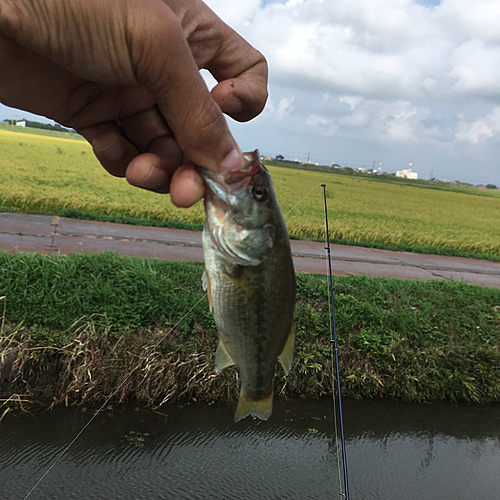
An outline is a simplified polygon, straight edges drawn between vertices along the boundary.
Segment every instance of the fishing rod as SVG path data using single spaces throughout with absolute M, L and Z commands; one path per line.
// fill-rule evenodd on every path
M 333 339 L 329 342 L 333 343 L 334 347 L 336 371 L 336 377 L 339 408 L 339 415 L 341 439 L 342 459 L 345 499 L 349 500 L 348 473 L 345 440 L 343 417 L 343 413 L 340 378 L 338 347 L 335 318 L 333 286 L 330 246 L 327 207 L 326 184 L 321 184 L 324 192 L 324 198 L 325 216 L 327 245 L 326 249 L 328 254 L 330 293 L 332 311 L 333 331 Z

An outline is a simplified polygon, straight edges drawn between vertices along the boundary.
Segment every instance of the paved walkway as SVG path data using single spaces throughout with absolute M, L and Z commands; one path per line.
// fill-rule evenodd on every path
M 191 231 L 59 218 L 53 216 L 10 213 L 0 213 L 0 250 L 10 251 L 37 252 L 47 254 L 59 252 L 62 256 L 74 252 L 96 252 L 111 251 L 120 254 L 167 260 L 202 261 L 201 233 Z M 405 279 L 439 279 L 464 281 L 500 289 L 500 263 L 481 260 L 420 254 L 337 245 L 331 245 L 332 272 L 337 275 L 364 275 Z M 328 273 L 328 263 L 324 243 L 291 240 L 296 271 L 306 273 Z

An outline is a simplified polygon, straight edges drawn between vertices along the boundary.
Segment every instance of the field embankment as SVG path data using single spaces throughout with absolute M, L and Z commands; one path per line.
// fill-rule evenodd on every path
M 132 400 L 151 405 L 160 405 L 163 401 L 187 398 L 231 402 L 236 400 L 238 391 L 237 371 L 232 367 L 215 376 L 213 362 L 218 337 L 200 284 L 203 265 L 132 258 L 120 258 L 113 254 L 73 255 L 66 257 L 0 253 L 0 312 L 5 309 L 0 338 L 0 399 L 37 400 L 45 404 L 98 403 L 114 393 L 113 402 Z M 500 290 L 450 282 L 422 282 L 362 277 L 334 277 L 336 320 L 339 338 L 341 379 L 345 396 L 359 398 L 388 397 L 410 401 L 431 401 L 442 400 L 480 402 L 500 401 Z M 276 393 L 313 398 L 331 393 L 331 354 L 328 285 L 326 276 L 298 275 L 298 299 L 295 316 L 297 335 L 295 364 L 287 378 L 277 366 L 275 381 Z
M 270 167 L 276 192 L 292 236 L 316 239 L 324 239 L 324 221 L 321 183 L 327 184 L 331 236 L 333 241 L 421 252 L 500 259 L 500 191 L 466 187 L 440 186 L 425 182 L 402 181 L 392 178 L 351 176 L 341 175 L 334 171 L 321 172 L 275 167 Z M 204 211 L 201 203 L 188 210 L 179 210 L 171 204 L 169 197 L 131 187 L 125 180 L 111 177 L 99 164 L 93 155 L 90 145 L 84 141 L 4 131 L 0 131 L 0 205 L 7 209 L 52 213 L 61 215 L 119 220 L 131 223 L 140 218 L 140 223 L 188 225 L 193 224 L 198 228 L 204 223 Z

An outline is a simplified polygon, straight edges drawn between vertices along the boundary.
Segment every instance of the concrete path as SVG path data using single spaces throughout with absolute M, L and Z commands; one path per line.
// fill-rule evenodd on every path
M 190 231 L 61 218 L 52 216 L 12 213 L 0 213 L 0 250 L 30 252 L 68 254 L 72 252 L 96 252 L 111 251 L 121 255 L 129 255 L 167 260 L 202 261 L 201 233 Z M 500 263 L 474 259 L 449 257 L 336 245 L 331 245 L 332 272 L 337 275 L 364 275 L 405 279 L 432 279 L 465 281 L 490 287 L 500 288 Z M 328 261 L 324 243 L 291 240 L 296 271 L 306 273 L 328 273 Z

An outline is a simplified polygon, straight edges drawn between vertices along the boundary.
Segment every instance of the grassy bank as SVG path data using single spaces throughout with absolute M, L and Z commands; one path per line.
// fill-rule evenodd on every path
M 475 256 L 500 260 L 500 191 L 461 186 L 438 185 L 427 182 L 400 181 L 388 176 L 367 177 L 343 175 L 331 170 L 322 172 L 270 166 L 276 192 L 290 232 L 293 236 L 316 239 L 324 239 L 324 219 L 321 183 L 327 184 L 331 238 L 336 242 L 450 255 Z M 131 223 L 149 220 L 156 224 L 178 224 L 200 226 L 204 223 L 204 211 L 201 203 L 188 210 L 179 210 L 171 204 L 169 197 L 130 187 L 125 180 L 111 177 L 99 164 L 93 155 L 90 145 L 84 141 L 0 130 L 0 206 L 13 209 L 60 214 L 69 213 L 82 217 L 119 218 L 123 221 Z
M 238 391 L 236 371 L 232 367 L 215 376 L 214 361 L 217 335 L 200 282 L 203 265 L 119 257 L 112 254 L 47 257 L 35 255 L 0 253 L 0 297 L 0 311 L 5 309 L 0 341 L 0 397 L 4 400 L 15 395 L 50 403 L 97 403 L 115 392 L 114 401 L 134 400 L 152 405 L 181 398 L 234 402 Z M 341 362 L 341 378 L 345 396 L 360 398 L 387 397 L 411 401 L 445 400 L 479 402 L 500 401 L 500 291 L 461 283 L 437 281 L 416 282 L 364 277 L 334 277 L 336 314 Z M 324 276 L 298 275 L 298 299 L 295 316 L 297 339 L 295 362 L 291 374 L 285 378 L 280 368 L 276 369 L 275 385 L 277 393 L 312 398 L 331 393 L 331 354 L 327 281 Z

